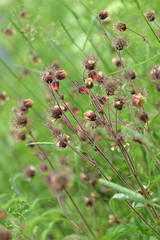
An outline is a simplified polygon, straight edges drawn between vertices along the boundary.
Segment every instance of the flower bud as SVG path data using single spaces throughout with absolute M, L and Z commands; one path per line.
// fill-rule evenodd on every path
M 35 167 L 34 167 L 31 165 L 27 167 L 24 172 L 25 176 L 27 179 L 27 180 L 31 180 L 31 177 L 32 179 L 35 175 Z
M 27 117 L 26 116 L 18 115 L 16 117 L 16 121 L 17 125 L 23 127 L 27 125 Z
M 77 107 L 73 107 L 72 110 L 73 114 L 75 115 L 79 114 L 79 109 Z
M 87 88 L 83 86 L 81 86 L 78 88 L 78 92 L 81 94 L 87 94 Z
M 136 74 L 135 71 L 129 71 L 127 72 L 131 80 L 134 80 L 136 78 Z
M 89 78 L 85 79 L 85 85 L 87 89 L 89 89 L 93 88 L 93 82 L 92 78 Z
M 106 10 L 104 10 L 100 12 L 99 15 L 99 19 L 103 20 L 107 18 L 109 16 L 109 12 Z
M 123 32 L 127 29 L 126 24 L 125 24 L 121 22 L 116 22 L 114 25 L 114 29 L 119 32 Z
M 147 123 L 149 120 L 148 114 L 146 112 L 142 112 L 140 115 L 140 120 L 144 122 L 145 123 Z
M 44 75 L 43 79 L 47 84 L 51 84 L 53 80 L 54 79 L 52 75 L 48 74 L 49 75 Z
M 98 93 L 97 96 L 97 98 L 101 105 L 105 106 L 106 105 L 108 101 L 106 97 L 100 97 Z
M 60 86 L 58 81 L 54 81 L 52 82 L 52 86 L 51 86 L 53 91 L 55 91 L 59 90 Z
M 96 71 L 92 70 L 90 72 L 89 70 L 88 77 L 88 78 L 92 78 L 93 81 L 96 81 L 98 78 L 98 73 L 97 75 Z
M 85 116 L 85 120 L 94 121 L 96 120 L 96 115 L 92 110 L 88 110 L 88 111 L 84 113 Z
M 32 100 L 30 99 L 27 99 L 23 100 L 23 105 L 27 108 L 31 108 L 33 104 Z
M 20 133 L 19 133 L 17 138 L 18 142 L 22 142 L 22 141 L 26 140 L 26 134 Z
M 67 73 L 63 70 L 59 70 L 61 71 L 57 71 L 55 75 L 55 77 L 59 80 L 61 80 L 66 79 L 67 75 Z
M 115 106 L 113 107 L 117 110 L 122 110 L 123 106 L 123 101 L 122 103 L 119 99 L 119 101 L 115 101 L 113 106 Z
M 142 107 L 145 101 L 145 99 L 143 95 L 139 94 L 138 95 L 134 95 L 132 99 L 132 104 L 133 106 L 138 108 Z

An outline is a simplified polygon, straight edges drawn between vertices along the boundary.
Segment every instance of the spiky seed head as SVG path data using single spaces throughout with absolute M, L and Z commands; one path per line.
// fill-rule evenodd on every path
M 96 67 L 98 60 L 95 56 L 88 56 L 84 59 L 83 64 L 85 68 L 85 69 L 90 70 L 92 70 Z
M 149 10 L 145 12 L 144 15 L 146 19 L 150 22 L 154 21 L 155 19 L 155 11 L 153 10 Z
M 106 10 L 104 10 L 100 12 L 99 15 L 99 19 L 103 20 L 107 18 L 109 16 L 109 12 Z
M 115 48 L 120 51 L 124 49 L 124 47 L 127 47 L 128 46 L 128 42 L 127 41 L 124 37 L 120 36 L 118 37 L 116 37 L 114 43 Z
M 119 32 L 123 32 L 127 29 L 126 24 L 123 23 L 118 21 L 119 22 L 115 22 L 113 28 L 114 26 L 115 31 Z

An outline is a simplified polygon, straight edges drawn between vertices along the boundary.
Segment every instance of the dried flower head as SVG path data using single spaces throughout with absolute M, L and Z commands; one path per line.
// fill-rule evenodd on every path
M 102 86 L 107 96 L 111 96 L 115 94 L 117 89 L 118 89 L 118 82 L 113 78 L 109 78 L 111 79 L 105 79 L 103 82 Z
M 71 187 L 72 185 L 73 180 L 73 176 L 70 170 L 71 169 L 65 168 L 55 171 L 51 174 L 47 176 L 47 183 L 50 189 L 53 194 L 57 194 L 59 193 L 66 188 Z
M 106 10 L 104 10 L 100 12 L 99 15 L 99 19 L 103 20 L 107 18 L 109 16 L 109 12 Z
M 144 15 L 147 20 L 151 22 L 155 20 L 155 11 L 153 10 L 149 10 L 145 12 Z
M 98 60 L 95 56 L 88 56 L 84 59 L 83 64 L 85 68 L 85 69 L 90 70 L 92 70 L 96 67 Z
M 64 70 L 60 70 L 56 72 L 55 77 L 59 80 L 61 80 L 66 79 L 67 75 L 67 74 Z
M 142 113 L 141 111 L 140 117 L 139 117 L 141 121 L 144 121 L 142 122 L 147 123 L 149 120 L 148 114 L 147 113 L 143 111 Z
M 89 110 L 84 113 L 85 119 L 85 120 L 94 121 L 95 121 L 97 116 L 96 115 L 92 110 Z
M 132 105 L 135 107 L 139 108 L 143 106 L 145 102 L 145 97 L 141 94 L 140 93 L 137 95 L 133 95 L 132 101 Z
M 31 165 L 29 166 L 25 169 L 24 174 L 26 178 L 26 180 L 30 181 L 35 175 L 35 167 Z
M 93 88 L 93 79 L 91 78 L 86 78 L 85 81 L 85 85 L 87 89 L 89 89 Z
M 126 37 L 119 36 L 115 38 L 114 41 L 114 47 L 118 50 L 120 51 L 124 49 L 124 47 L 127 47 L 128 45 L 128 43 L 126 39 L 124 38 Z
M 123 32 L 127 29 L 126 24 L 123 23 L 118 21 L 119 22 L 115 22 L 113 27 L 115 31 L 119 32 Z
M 13 128 L 18 129 L 22 128 L 26 126 L 28 122 L 27 117 L 18 113 L 15 113 L 15 115 L 12 121 L 12 124 Z
M 47 114 L 50 120 L 52 120 L 54 123 L 58 118 L 59 120 L 62 116 L 64 109 L 64 108 L 65 107 L 56 105 L 52 107 L 47 110 Z

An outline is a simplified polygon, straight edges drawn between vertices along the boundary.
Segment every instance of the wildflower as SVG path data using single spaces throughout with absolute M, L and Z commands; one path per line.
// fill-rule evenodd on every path
M 33 104 L 32 100 L 30 98 L 28 99 L 23 100 L 22 104 L 23 102 L 23 106 L 25 106 L 27 108 L 31 108 Z
M 47 180 L 46 180 L 49 187 L 52 193 L 55 194 L 59 193 L 63 190 L 67 188 L 72 186 L 73 178 L 73 176 L 70 170 L 71 169 L 65 168 L 61 168 L 60 170 L 54 171 L 49 175 L 47 176 Z
M 99 19 L 103 20 L 107 18 L 109 16 L 109 12 L 106 10 L 104 10 L 100 12 L 99 15 Z
M 145 101 L 145 97 L 141 94 L 140 93 L 137 95 L 133 95 L 132 102 L 132 104 L 133 106 L 138 108 L 142 107 Z
M 41 171 L 45 173 L 48 172 L 48 167 L 45 163 L 41 163 L 39 167 Z
M 110 224 L 114 224 L 119 223 L 118 219 L 112 214 L 110 215 L 109 216 L 109 222 Z
M 29 15 L 25 12 L 23 12 L 20 14 L 22 18 L 27 18 L 28 16 Z
M 87 94 L 88 92 L 87 93 L 87 88 L 83 86 L 81 86 L 78 88 L 78 92 L 81 94 Z
M 12 36 L 14 34 L 14 30 L 12 29 L 6 29 L 5 34 L 8 36 Z
M 119 22 L 115 22 L 114 25 L 114 27 L 115 31 L 119 32 L 123 32 L 127 29 L 126 24 L 123 23 L 118 21 Z
M 144 15 L 146 19 L 150 22 L 154 21 L 155 19 L 155 11 L 153 10 L 149 10 L 145 12 Z
M 124 58 L 121 59 L 121 60 L 118 58 L 114 58 L 113 57 L 112 62 L 115 66 L 119 68 L 120 67 L 122 67 L 122 63 L 124 60 Z M 121 61 L 122 61 L 122 62 L 121 63 Z
M 59 82 L 54 80 L 55 81 L 53 81 L 51 86 L 53 91 L 58 91 L 60 87 L 59 84 Z
M 2 229 L 0 229 L 0 239 L 3 240 L 7 240 L 11 239 L 11 235 L 9 231 Z
M 54 79 L 53 76 L 48 74 L 49 75 L 45 75 L 43 78 L 43 79 L 47 84 L 51 84 Z
M 107 101 L 106 97 L 101 97 L 99 96 L 101 95 L 97 94 L 97 98 L 101 105 L 105 106 L 107 104 L 108 100 Z
M 28 108 L 22 104 L 19 108 L 19 110 L 21 114 L 22 115 L 23 115 L 29 112 Z
M 136 78 L 136 72 L 134 71 L 128 71 L 127 74 L 128 74 L 130 79 L 133 80 Z
M 61 80 L 66 79 L 67 75 L 67 74 L 64 70 L 60 70 L 56 72 L 55 77 L 59 80 Z
M 115 146 L 118 150 L 119 153 L 121 151 L 119 147 L 119 143 L 120 141 L 124 148 L 125 147 L 129 146 L 129 143 L 126 142 L 126 136 L 123 136 L 120 131 L 119 131 L 117 135 L 116 142 L 112 143 L 111 146 L 111 150 L 114 151 L 115 150 Z
M 119 96 L 119 95 L 115 97 L 113 107 L 118 110 L 122 110 L 124 104 L 126 100 L 126 98 L 122 96 Z
M 36 63 L 40 62 L 40 58 L 37 56 L 33 56 L 33 58 L 32 59 L 35 64 L 38 64 Z
M 153 192 L 151 192 L 149 186 L 143 185 L 143 187 L 147 193 L 149 195 L 153 195 Z M 144 194 L 141 188 L 139 188 L 136 192 L 142 195 L 144 195 Z
M 93 70 L 96 66 L 98 60 L 97 59 L 95 56 L 89 56 L 85 58 L 83 62 L 84 67 L 88 70 Z
M 85 120 L 94 121 L 95 121 L 97 116 L 96 115 L 92 110 L 88 110 L 88 111 L 84 113 L 85 117 Z
M 35 167 L 31 165 L 29 166 L 25 169 L 24 174 L 27 180 L 30 181 L 35 175 Z
M 88 77 L 89 78 L 90 78 L 94 81 L 96 81 L 98 77 L 98 75 L 96 71 L 92 70 L 90 72 L 89 70 Z
M 21 128 L 26 126 L 28 122 L 27 119 L 27 117 L 23 115 L 21 115 L 17 113 L 16 113 L 14 118 L 13 119 L 12 123 L 15 128 Z
M 119 36 L 115 38 L 114 43 L 115 48 L 120 51 L 124 49 L 124 47 L 127 47 L 128 46 L 128 42 L 127 41 L 124 37 L 120 36 Z
M 93 82 L 92 78 L 86 78 L 85 81 L 85 85 L 87 89 L 89 89 L 93 88 Z
M 141 121 L 144 121 L 142 122 L 147 123 L 149 120 L 149 118 L 147 113 L 143 111 L 140 115 L 140 117 L 139 117 Z
M 19 133 L 17 137 L 18 142 L 22 142 L 22 141 L 26 140 L 26 134 L 22 133 Z
M 68 140 L 69 136 L 67 135 L 63 135 L 60 139 L 59 137 L 58 143 L 57 141 L 56 145 L 58 149 L 63 149 L 67 147 L 67 143 L 70 142 Z
M 65 107 L 56 105 L 48 109 L 48 114 L 50 119 L 51 117 L 51 120 L 55 121 L 60 118 L 61 118 L 63 113 L 64 108 Z

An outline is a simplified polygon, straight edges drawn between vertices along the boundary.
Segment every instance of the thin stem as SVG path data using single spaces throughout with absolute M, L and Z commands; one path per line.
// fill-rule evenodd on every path
M 160 26 L 154 21 L 156 20 L 153 21 L 156 26 L 160 29 Z

